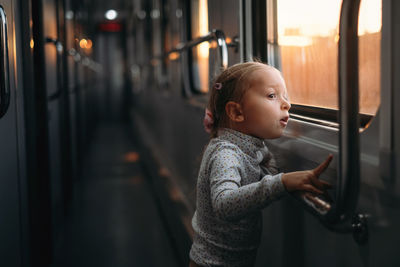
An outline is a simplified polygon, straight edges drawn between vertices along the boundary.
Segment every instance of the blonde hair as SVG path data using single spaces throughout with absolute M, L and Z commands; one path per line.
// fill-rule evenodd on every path
M 245 63 L 239 63 L 232 66 L 223 71 L 220 75 L 218 75 L 212 84 L 210 91 L 210 95 L 208 105 L 208 110 L 212 113 L 214 122 L 213 123 L 211 131 L 211 138 L 216 137 L 219 128 L 227 126 L 228 120 L 225 110 L 226 104 L 230 101 L 240 102 L 244 94 L 251 84 L 251 74 L 257 70 L 274 67 L 258 62 L 247 62 Z

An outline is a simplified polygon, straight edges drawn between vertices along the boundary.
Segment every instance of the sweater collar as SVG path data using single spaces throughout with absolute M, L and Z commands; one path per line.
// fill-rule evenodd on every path
M 264 140 L 256 137 L 251 136 L 229 128 L 224 128 L 219 130 L 218 135 L 219 138 L 229 141 L 235 144 L 245 153 L 251 156 L 252 157 L 256 157 L 257 155 L 257 151 L 264 150 L 268 150 L 264 142 Z

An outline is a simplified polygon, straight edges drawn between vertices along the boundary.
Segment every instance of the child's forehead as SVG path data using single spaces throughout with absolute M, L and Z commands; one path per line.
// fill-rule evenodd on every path
M 254 71 L 251 75 L 250 79 L 250 83 L 253 85 L 257 85 L 261 84 L 265 86 L 274 86 L 272 87 L 278 86 L 283 84 L 284 86 L 284 82 L 280 72 L 276 69 L 271 67 L 266 66 L 265 68 L 261 68 Z

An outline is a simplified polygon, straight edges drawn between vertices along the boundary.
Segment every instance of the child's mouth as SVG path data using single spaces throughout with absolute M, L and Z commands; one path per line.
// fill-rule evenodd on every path
M 285 127 L 286 127 L 286 126 L 288 122 L 289 116 L 287 116 L 283 118 L 280 120 L 281 125 Z

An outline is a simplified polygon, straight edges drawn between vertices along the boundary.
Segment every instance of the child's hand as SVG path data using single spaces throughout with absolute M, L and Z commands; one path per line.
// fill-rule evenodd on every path
M 318 211 L 322 214 L 324 214 L 328 212 L 331 209 L 331 205 L 332 201 L 330 200 L 321 199 L 320 197 L 308 192 L 300 192 L 299 195 L 305 202 Z M 329 195 L 327 193 L 326 196 L 328 196 L 328 199 L 330 199 Z
M 327 159 L 317 167 L 314 170 L 300 171 L 282 174 L 282 182 L 288 192 L 299 191 L 297 190 L 312 192 L 310 193 L 323 194 L 324 190 L 331 188 L 330 184 L 324 181 L 318 179 L 321 173 L 327 168 L 331 161 L 333 157 L 332 155 L 329 155 Z

